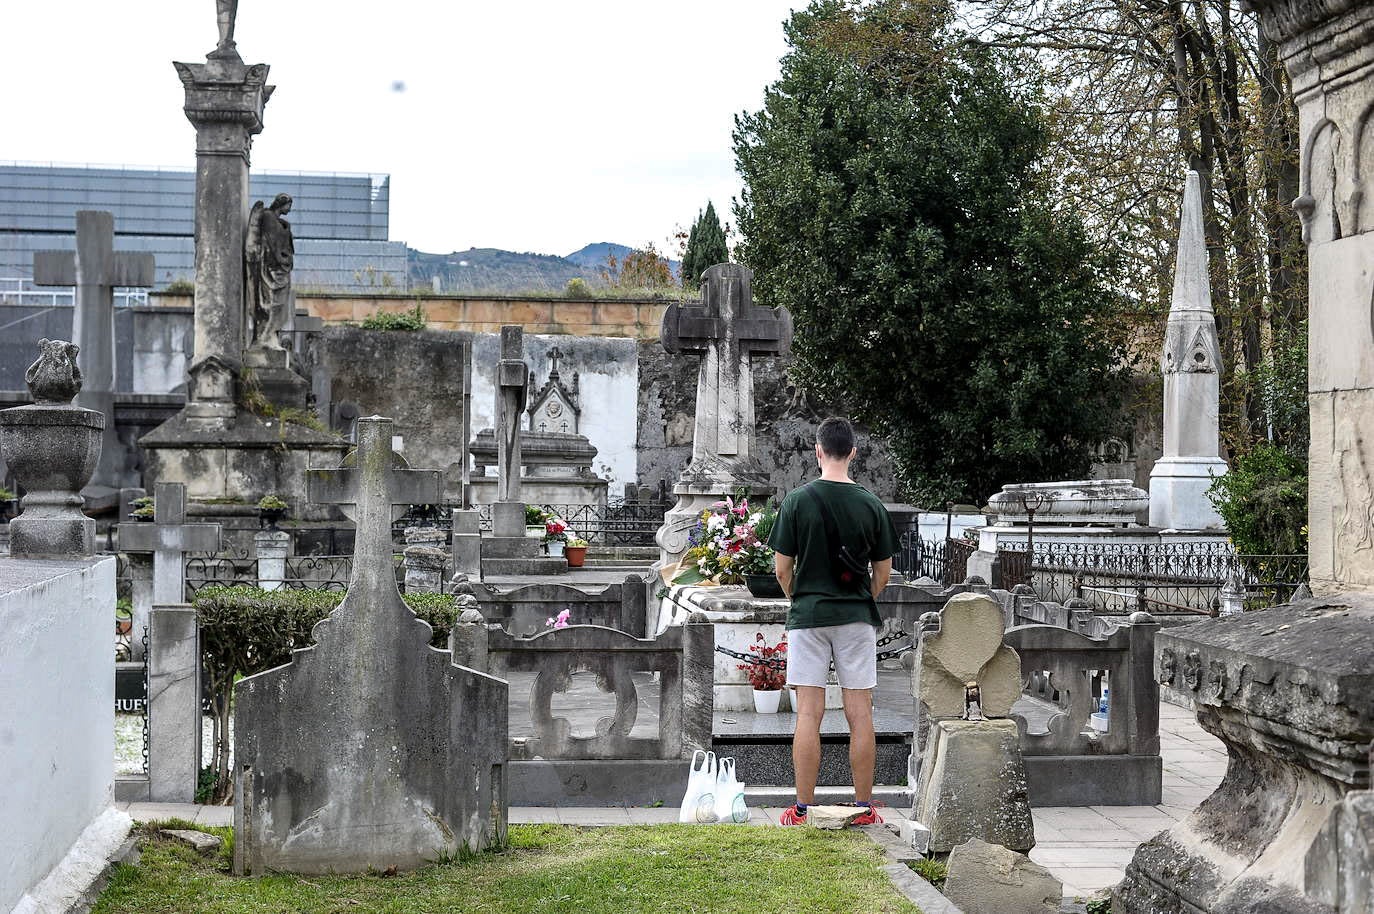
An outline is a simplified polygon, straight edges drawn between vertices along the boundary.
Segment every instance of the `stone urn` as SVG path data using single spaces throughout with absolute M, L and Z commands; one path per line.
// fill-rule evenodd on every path
M 90 481 L 98 465 L 105 420 L 102 412 L 72 406 L 70 401 L 80 389 L 81 377 L 75 361 L 78 347 L 67 342 L 41 340 L 39 359 L 26 371 L 26 379 L 36 403 L 0 411 L 0 455 L 26 493 L 21 502 L 21 514 L 11 522 L 11 554 L 15 556 L 67 556 L 93 554 L 95 522 L 82 513 L 83 499 L 79 492 Z

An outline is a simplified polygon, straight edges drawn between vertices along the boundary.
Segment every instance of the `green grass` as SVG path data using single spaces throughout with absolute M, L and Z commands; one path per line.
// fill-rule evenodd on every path
M 871 914 L 878 912 L 920 912 L 893 889 L 879 869 L 883 854 L 863 834 L 851 832 L 719 826 L 666 826 L 582 829 L 548 825 L 511 827 L 509 849 L 394 876 L 271 876 L 243 879 L 228 874 L 227 854 L 204 859 L 188 848 L 160 837 L 150 828 L 140 864 L 119 866 L 91 914 L 422 914 L 445 912 L 489 912 L 493 914 L 638 914 L 642 912 L 749 912 L 755 914 L 796 911 Z M 230 839 L 231 829 L 201 829 Z
M 945 863 L 932 859 L 927 858 L 909 862 L 908 866 L 919 875 L 932 884 L 935 888 L 943 890 L 947 875 L 947 867 Z

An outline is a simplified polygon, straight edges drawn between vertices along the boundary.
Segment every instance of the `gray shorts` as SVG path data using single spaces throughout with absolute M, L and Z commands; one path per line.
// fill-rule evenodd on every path
M 855 622 L 842 625 L 792 629 L 787 632 L 787 685 L 792 686 L 811 686 L 824 687 L 827 683 L 830 664 L 833 659 L 839 685 L 846 689 L 874 689 L 877 681 L 877 667 L 876 652 L 877 628 L 866 622 Z

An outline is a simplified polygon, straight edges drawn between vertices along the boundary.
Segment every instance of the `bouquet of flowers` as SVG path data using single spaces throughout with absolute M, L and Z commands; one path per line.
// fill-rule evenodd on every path
M 545 528 L 545 534 L 543 538 L 545 542 L 556 540 L 566 541 L 569 524 L 564 520 L 556 516 L 548 516 L 544 522 Z
M 710 581 L 720 584 L 741 584 L 746 574 L 771 574 L 773 569 L 773 550 L 765 543 L 776 518 L 776 510 L 766 505 L 762 510 L 752 511 L 746 496 L 738 500 L 728 497 L 704 511 L 689 536 L 689 549 L 683 559 L 679 573 L 673 579 L 673 584 L 692 584 Z
M 762 632 L 758 632 L 754 643 L 748 649 L 752 656 L 748 662 L 738 664 L 737 668 L 745 672 L 753 689 L 760 691 L 778 691 L 786 686 L 786 637 L 776 645 L 770 645 Z

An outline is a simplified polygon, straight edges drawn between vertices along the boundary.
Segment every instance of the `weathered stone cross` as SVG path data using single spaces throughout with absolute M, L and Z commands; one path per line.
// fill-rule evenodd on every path
M 221 547 L 221 526 L 213 523 L 186 523 L 185 484 L 168 482 L 155 485 L 153 523 L 123 523 L 118 526 L 119 549 L 127 553 L 151 553 L 153 557 L 153 605 L 181 604 L 185 602 L 184 554 L 188 552 L 217 552 Z
M 391 535 L 393 505 L 436 504 L 441 500 L 442 485 L 440 471 L 409 469 L 403 458 L 391 450 L 393 420 L 373 415 L 356 421 L 357 448 L 345 458 L 343 466 L 333 469 L 310 469 L 308 476 L 308 493 L 311 503 L 343 505 L 357 525 L 350 591 L 357 589 L 364 594 L 377 594 L 389 581 L 389 590 L 395 591 Z
M 751 354 L 782 354 L 788 351 L 792 336 L 792 318 L 786 310 L 755 306 L 752 301 L 752 272 L 742 265 L 726 263 L 708 267 L 703 276 L 703 306 L 671 304 L 664 315 L 660 340 L 668 352 L 696 351 L 704 353 L 698 386 L 693 460 L 718 457 L 747 459 L 751 457 L 754 417 Z
M 93 479 L 95 484 L 118 488 L 122 483 L 117 477 L 123 448 L 118 443 L 113 412 L 115 362 L 114 287 L 150 287 L 155 281 L 154 255 L 150 253 L 118 252 L 113 250 L 114 230 L 113 216 L 110 212 L 83 210 L 76 213 L 76 251 L 35 251 L 33 263 L 35 286 L 76 286 L 72 341 L 79 346 L 84 384 L 74 403 L 107 415 L 100 465 Z

